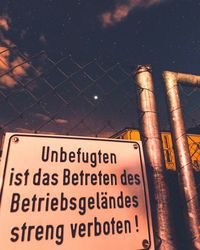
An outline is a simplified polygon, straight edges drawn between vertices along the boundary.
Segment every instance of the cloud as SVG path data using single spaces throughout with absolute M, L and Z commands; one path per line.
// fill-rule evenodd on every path
M 26 63 L 24 59 L 19 56 L 17 56 L 13 57 L 12 52 L 9 48 L 2 46 L 0 48 L 0 85 L 3 85 L 10 88 L 14 87 L 18 82 L 20 80 L 27 75 L 27 69 L 31 66 L 27 63 Z
M 9 66 L 7 62 L 8 62 L 8 59 L 10 55 L 10 51 L 5 47 L 0 47 L 0 71 L 3 71 L 1 70 L 5 71 L 9 70 Z
M 15 76 L 15 77 L 20 78 L 26 76 L 26 71 L 30 66 L 29 64 L 24 61 L 24 59 L 22 59 L 22 58 L 18 56 L 18 57 L 15 58 L 10 64 L 11 64 L 11 68 L 13 68 L 13 70 L 12 71 Z
M 54 119 L 55 122 L 59 125 L 64 125 L 68 123 L 68 121 L 64 119 Z
M 98 137 L 105 138 L 109 138 L 113 135 L 113 131 L 103 131 L 100 133 L 98 133 Z
M 49 121 L 51 118 L 49 116 L 39 113 L 35 113 L 35 117 L 43 121 Z
M 17 127 L 19 128 L 15 128 L 16 133 L 17 132 L 24 133 L 30 133 L 35 134 L 37 132 L 38 133 L 39 132 L 41 134 L 50 134 L 55 135 L 56 133 L 52 131 L 45 131 L 41 130 L 37 131 L 34 130 L 21 127 Z
M 24 133 L 34 133 L 35 131 L 30 129 L 22 128 L 18 127 L 20 128 L 15 128 L 16 133 L 17 132 Z
M 45 121 L 43 122 L 48 121 L 52 120 L 52 118 L 46 115 L 39 113 L 35 113 L 35 117 L 39 119 L 40 120 Z M 68 120 L 59 118 L 55 119 L 53 119 L 56 124 L 60 125 L 64 125 L 68 123 Z
M 1 28 L 6 31 L 8 31 L 10 28 L 9 22 L 9 18 L 6 16 L 0 16 L 0 28 Z
M 0 80 L 0 84 L 1 84 L 7 87 L 11 88 L 15 86 L 16 84 L 16 80 L 12 77 L 8 75 L 5 75 L 1 77 Z
M 7 87 L 14 87 L 16 85 L 16 81 L 14 79 L 11 75 L 4 73 L 10 70 L 10 62 L 9 64 L 10 51 L 5 47 L 0 47 L 0 79 L 0 85 L 3 85 Z
M 103 26 L 104 27 L 112 26 L 113 25 L 120 22 L 126 18 L 129 14 L 131 12 L 136 8 L 146 8 L 155 5 L 159 4 L 165 0 L 127 0 L 126 3 L 118 3 L 111 11 L 107 11 L 102 14 L 100 18 Z
M 27 76 L 27 71 L 30 66 L 22 57 L 17 54 L 15 49 L 15 45 L 12 41 L 7 38 L 6 37 L 6 32 L 10 29 L 10 25 L 9 24 L 11 21 L 9 17 L 5 15 L 4 16 L 0 16 L 0 38 L 1 42 L 0 49 L 0 85 L 5 87 L 12 88 L 16 86 L 19 80 L 23 79 L 22 78 Z

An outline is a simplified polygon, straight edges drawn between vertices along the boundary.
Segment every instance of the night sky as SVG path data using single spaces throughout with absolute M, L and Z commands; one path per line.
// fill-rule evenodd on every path
M 43 50 L 47 53 L 49 57 L 56 61 L 66 56 L 72 56 L 79 62 L 85 63 L 95 58 L 106 63 L 120 62 L 129 72 L 134 70 L 136 65 L 141 64 L 152 64 L 154 76 L 157 91 L 163 90 L 163 84 L 161 74 L 162 70 L 170 70 L 188 73 L 199 74 L 200 54 L 200 0 L 84 0 L 36 0 L 32 1 L 24 0 L 1 0 L 0 6 L 2 11 L 0 22 L 2 40 L 5 46 L 5 39 L 10 42 L 14 43 L 20 50 L 30 56 Z M 161 96 L 160 100 L 164 98 L 164 94 L 158 94 Z
M 33 1 L 21 0 L 16 0 L 3 1 L 4 10 L 2 14 L 9 17 L 10 21 L 10 28 L 6 35 L 18 46 L 29 53 L 35 53 L 43 49 L 51 56 L 58 58 L 70 54 L 79 58 L 88 59 L 95 57 L 110 57 L 114 59 L 127 62 L 130 66 L 143 63 L 151 63 L 154 67 L 169 68 L 176 70 L 192 72 L 198 72 L 199 65 L 200 43 L 200 34 L 199 30 L 200 16 L 200 1 L 197 0 L 151 1 L 155 3 L 149 6 L 140 6 L 142 2 L 151 2 L 150 0 L 142 1 L 120 1 L 74 0 L 70 1 L 62 0 L 37 0 Z M 125 5 L 131 2 L 139 3 L 130 10 L 127 17 L 118 22 L 114 19 L 111 25 L 103 25 L 103 15 L 107 12 L 114 12 L 117 7 L 123 4 Z

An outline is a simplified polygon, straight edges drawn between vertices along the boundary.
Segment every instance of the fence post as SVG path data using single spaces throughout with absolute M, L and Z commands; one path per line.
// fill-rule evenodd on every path
M 183 118 L 179 93 L 178 86 L 178 82 L 185 82 L 190 85 L 195 86 L 200 86 L 200 76 L 196 76 L 187 74 L 176 73 L 167 71 L 165 71 L 163 75 L 165 81 L 166 91 L 168 99 L 172 131 L 173 139 L 175 143 L 175 149 L 177 157 L 178 163 L 178 173 L 180 189 L 183 197 L 184 206 L 185 210 L 185 216 L 188 229 L 188 233 L 190 238 L 190 249 L 200 249 L 200 223 L 199 208 L 197 191 L 194 177 L 192 164 L 189 149 Z
M 169 194 L 167 185 L 165 180 L 164 171 L 164 158 L 162 146 L 161 135 L 159 131 L 158 118 L 152 77 L 151 70 L 151 66 L 138 66 L 135 76 L 137 86 L 139 90 L 138 95 L 138 103 L 140 115 L 140 122 L 141 134 L 144 148 L 144 152 L 148 167 L 147 171 L 150 173 L 153 187 L 149 188 L 153 188 L 152 203 L 152 209 L 154 214 L 153 219 L 155 239 L 156 249 L 165 250 L 174 250 L 176 249 L 174 237 L 174 234 L 169 206 Z

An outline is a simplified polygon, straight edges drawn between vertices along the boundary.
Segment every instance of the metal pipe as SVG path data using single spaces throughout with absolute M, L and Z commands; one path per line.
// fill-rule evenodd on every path
M 193 169 L 190 155 L 188 143 L 185 130 L 182 112 L 180 99 L 178 87 L 178 82 L 182 81 L 192 85 L 200 86 L 200 77 L 196 76 L 165 71 L 163 75 L 165 82 L 166 90 L 168 99 L 173 139 L 175 143 L 175 149 L 177 154 L 178 166 L 178 172 L 180 188 L 182 193 L 185 210 L 186 221 L 189 232 L 190 242 L 190 249 L 200 249 L 200 225 L 199 208 L 197 192 L 195 181 L 193 173 Z
M 151 70 L 150 66 L 138 66 L 135 77 L 137 85 L 139 89 L 138 98 L 138 104 L 140 111 L 141 116 L 140 119 L 140 126 L 142 130 L 141 133 L 146 161 L 147 161 L 148 169 L 147 169 L 151 176 L 153 187 L 154 194 L 152 210 L 154 210 L 154 217 L 153 219 L 156 249 L 165 250 L 174 250 L 176 249 L 174 237 L 174 233 L 169 206 L 169 194 L 167 185 L 165 180 L 164 173 L 164 157 L 162 147 L 161 135 L 159 130 L 157 110 L 156 105 L 153 82 L 152 77 Z
M 165 75 L 165 72 L 170 73 L 174 75 L 175 78 L 176 76 L 176 81 L 182 83 L 180 84 L 185 84 L 193 86 L 195 85 L 196 86 L 200 86 L 200 76 L 190 74 L 180 73 L 165 71 L 164 73 Z

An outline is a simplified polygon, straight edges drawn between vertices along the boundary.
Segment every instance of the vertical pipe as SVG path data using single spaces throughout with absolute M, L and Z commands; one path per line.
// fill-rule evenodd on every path
M 5 134 L 2 128 L 0 128 L 0 163 L 1 161 L 2 152 L 3 144 L 4 136 Z
M 165 71 L 163 75 L 165 82 L 169 106 L 172 131 L 178 163 L 178 171 L 179 183 L 183 199 L 184 204 L 186 221 L 189 232 L 190 242 L 190 249 L 200 249 L 200 224 L 199 209 L 197 191 L 193 173 L 192 163 L 191 160 L 188 143 L 185 130 L 182 112 L 179 93 L 178 86 L 178 73 L 176 73 Z
M 142 130 L 141 132 L 145 155 L 148 167 L 148 171 L 151 175 L 154 193 L 152 208 L 154 215 L 153 221 L 154 226 L 154 230 L 156 249 L 165 250 L 174 250 L 176 249 L 175 245 L 173 228 L 171 223 L 172 223 L 169 206 L 169 194 L 167 185 L 165 180 L 164 173 L 164 158 L 162 146 L 161 136 L 159 131 L 158 118 L 152 77 L 151 70 L 150 66 L 138 66 L 135 77 L 137 85 L 139 89 L 138 98 L 138 104 L 140 111 L 140 126 Z

